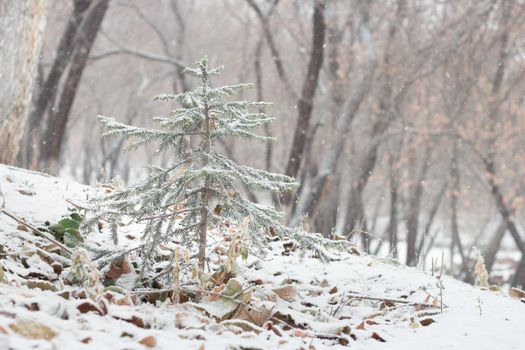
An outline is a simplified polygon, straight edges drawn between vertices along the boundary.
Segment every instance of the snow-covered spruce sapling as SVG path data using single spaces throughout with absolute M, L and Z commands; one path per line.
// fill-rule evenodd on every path
M 237 164 L 219 152 L 215 145 L 220 138 L 238 137 L 248 140 L 269 141 L 268 137 L 257 135 L 254 130 L 275 119 L 260 111 L 266 102 L 233 101 L 230 96 L 251 85 L 243 84 L 215 87 L 211 83 L 211 78 L 220 74 L 221 68 L 209 69 L 207 58 L 202 58 L 194 68 L 187 68 L 186 72 L 198 77 L 199 84 L 195 90 L 175 95 L 161 95 L 156 97 L 156 101 L 172 103 L 177 106 L 170 115 L 153 118 L 160 125 L 154 129 L 141 128 L 124 124 L 100 115 L 99 120 L 105 131 L 103 136 L 120 136 L 136 139 L 127 147 L 133 149 L 150 142 L 157 142 L 157 152 L 169 152 L 173 154 L 174 163 L 165 169 L 155 166 L 149 166 L 149 176 L 138 185 L 117 190 L 106 196 L 94 200 L 96 210 L 88 217 L 87 225 L 94 228 L 100 219 L 107 221 L 116 242 L 118 224 L 123 216 L 145 224 L 142 251 L 142 274 L 151 267 L 161 245 L 175 240 L 188 249 L 198 248 L 199 277 L 205 269 L 207 234 L 211 227 L 220 228 L 239 223 L 248 218 L 248 229 L 251 246 L 258 247 L 265 243 L 264 232 L 271 227 L 273 232 L 283 236 L 296 237 L 298 232 L 281 224 L 281 213 L 271 206 L 254 203 L 245 198 L 241 190 L 244 186 L 254 191 L 269 191 L 278 193 L 293 190 L 298 184 L 288 176 L 268 172 Z M 190 136 L 195 146 L 189 146 Z

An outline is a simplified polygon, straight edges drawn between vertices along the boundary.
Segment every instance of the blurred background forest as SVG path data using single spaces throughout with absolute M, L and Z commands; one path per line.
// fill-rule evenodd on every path
M 153 149 L 128 153 L 122 151 L 123 141 L 102 140 L 96 117 L 100 113 L 134 125 L 151 126 L 153 117 L 169 111 L 153 102 L 154 94 L 188 91 L 196 83 L 182 74 L 183 67 L 208 54 L 212 65 L 226 66 L 218 84 L 252 82 L 254 87 L 245 98 L 274 102 L 266 111 L 279 119 L 263 132 L 278 139 L 275 143 L 250 145 L 228 139 L 221 143 L 223 151 L 237 162 L 296 177 L 302 183 L 298 191 L 282 198 L 264 198 L 256 193 L 247 193 L 253 201 L 273 201 L 285 211 L 288 224 L 302 224 L 309 230 L 339 239 L 351 239 L 372 254 L 397 257 L 401 262 L 420 267 L 443 251 L 450 273 L 469 282 L 476 247 L 482 252 L 493 281 L 525 286 L 525 3 L 517 0 L 382 0 L 104 0 L 16 1 L 0 0 L 0 44 L 0 79 L 0 162 L 68 177 L 84 183 L 107 182 L 118 175 L 125 183 L 140 180 L 146 163 L 165 165 L 173 159 L 169 153 L 153 158 Z

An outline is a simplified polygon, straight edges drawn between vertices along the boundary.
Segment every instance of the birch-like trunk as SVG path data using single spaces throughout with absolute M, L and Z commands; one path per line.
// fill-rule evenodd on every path
M 38 58 L 41 48 L 43 33 L 46 21 L 46 13 L 49 2 L 45 0 L 34 0 L 14 1 L 0 0 L 0 82 L 0 141 L 0 163 L 15 164 L 18 155 L 30 104 L 31 97 L 37 69 Z

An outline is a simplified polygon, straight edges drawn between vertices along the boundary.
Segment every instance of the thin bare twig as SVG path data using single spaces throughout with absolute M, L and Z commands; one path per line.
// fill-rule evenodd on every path
M 60 242 L 49 236 L 35 227 L 14 215 L 8 212 L 4 209 L 2 207 L 1 212 L 2 213 L 21 224 L 27 227 L 32 230 L 35 234 L 55 244 L 68 253 L 71 254 L 73 253 L 72 250 Z

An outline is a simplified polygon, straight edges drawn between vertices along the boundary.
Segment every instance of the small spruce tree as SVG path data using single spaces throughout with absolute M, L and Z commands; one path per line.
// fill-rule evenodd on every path
M 245 84 L 215 87 L 211 83 L 211 77 L 219 75 L 221 68 L 209 69 L 207 58 L 203 58 L 193 67 L 185 70 L 199 78 L 199 85 L 195 90 L 175 95 L 162 95 L 155 97 L 157 101 L 173 103 L 179 106 L 167 116 L 153 118 L 160 126 L 155 130 L 126 125 L 104 116 L 98 116 L 104 131 L 103 136 L 121 135 L 126 138 L 137 139 L 127 147 L 134 148 L 153 141 L 157 142 L 157 152 L 165 151 L 173 153 L 175 162 L 166 169 L 154 166 L 149 166 L 150 172 L 146 179 L 138 185 L 117 190 L 106 196 L 95 200 L 95 210 L 87 221 L 87 226 L 95 226 L 100 219 L 104 219 L 109 225 L 115 241 L 117 240 L 117 227 L 123 216 L 145 223 L 142 251 L 142 273 L 149 268 L 161 244 L 176 239 L 187 247 L 198 247 L 199 276 L 205 267 L 207 236 L 210 227 L 221 227 L 248 219 L 248 232 L 253 246 L 258 246 L 264 242 L 264 231 L 270 228 L 277 234 L 293 236 L 295 231 L 280 224 L 281 213 L 271 206 L 254 203 L 244 197 L 241 190 L 244 186 L 255 191 L 283 192 L 293 190 L 298 184 L 288 176 L 268 172 L 237 164 L 220 153 L 215 146 L 219 138 L 238 137 L 249 140 L 269 141 L 268 137 L 258 135 L 253 130 L 275 119 L 262 112 L 263 102 L 233 101 L 229 97 L 251 85 Z M 189 137 L 198 139 L 195 147 L 189 148 Z

